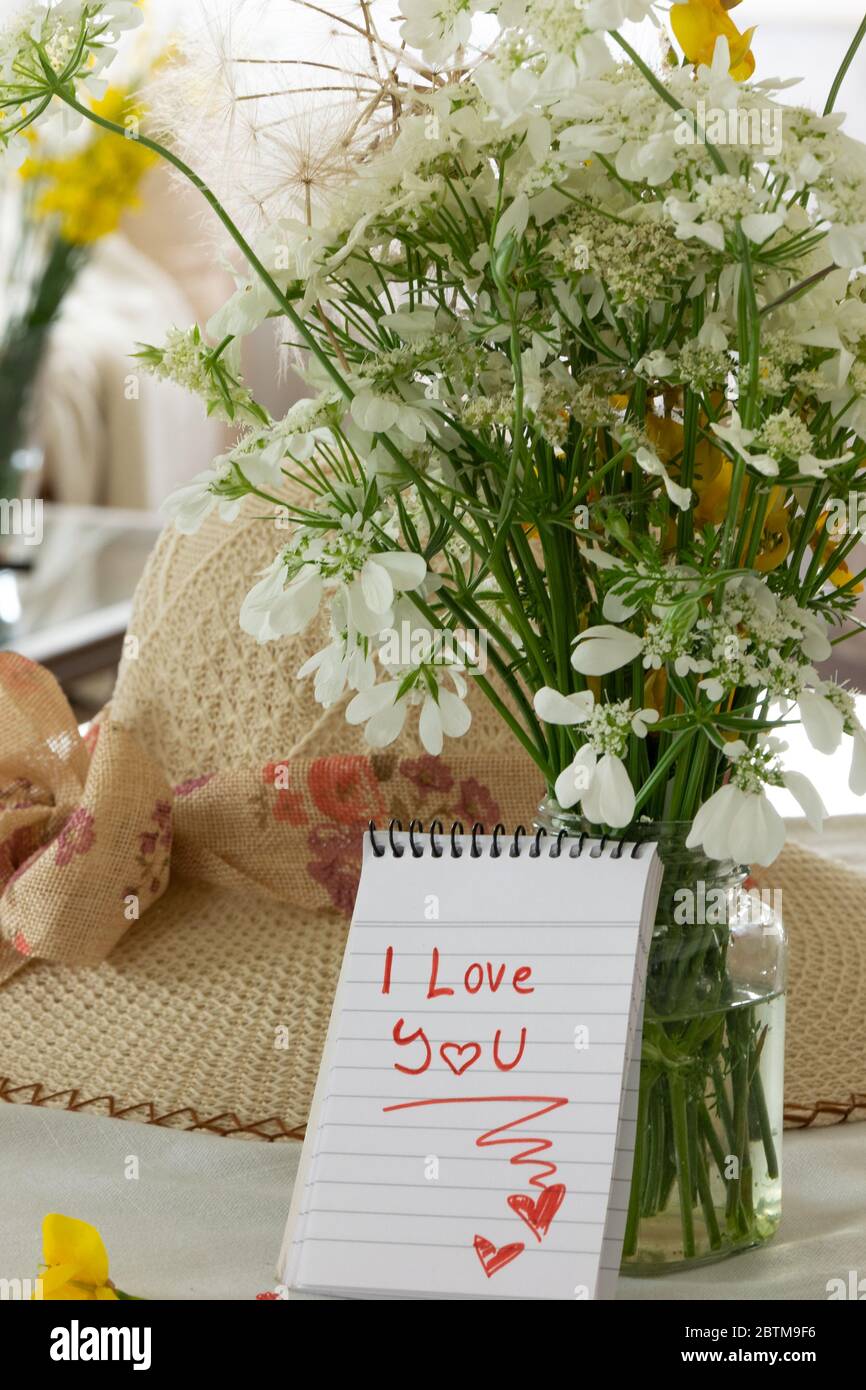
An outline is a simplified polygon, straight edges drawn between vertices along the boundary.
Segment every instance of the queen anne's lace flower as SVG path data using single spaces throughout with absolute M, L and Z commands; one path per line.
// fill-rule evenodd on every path
M 312 655 L 296 673 L 299 680 L 314 676 L 314 696 L 317 702 L 325 708 L 329 708 L 341 698 L 347 687 L 354 691 L 370 690 L 375 683 L 376 675 L 372 644 L 369 639 L 350 631 L 344 602 L 338 597 L 332 602 L 330 625 L 332 639 L 327 646 Z
M 227 522 L 233 521 L 239 513 L 242 503 L 241 496 L 220 495 L 220 490 L 232 477 L 232 466 L 228 459 L 222 458 L 215 461 L 211 468 L 199 472 L 187 483 L 176 489 L 163 501 L 162 511 L 170 519 L 181 534 L 188 535 L 196 533 L 214 508 L 218 508 L 221 519 Z
M 866 795 L 866 729 L 857 714 L 855 699 L 851 691 L 833 682 L 826 682 L 823 687 L 824 697 L 841 713 L 843 733 L 852 737 L 852 756 L 848 784 L 851 791 L 858 796 Z
M 252 419 L 260 423 L 264 413 L 253 401 L 251 394 L 239 378 L 240 364 L 238 347 L 234 344 L 219 354 L 203 338 L 199 328 L 195 326 L 186 330 L 171 328 L 162 347 L 145 346 L 137 355 L 146 370 L 159 380 L 168 380 L 201 397 L 206 403 L 209 414 L 215 414 L 227 420 L 233 420 L 238 416 Z
M 429 410 L 423 406 L 406 400 L 396 392 L 381 392 L 364 386 L 354 397 L 351 408 L 353 418 L 360 428 L 371 433 L 384 433 L 394 428 L 399 429 L 408 439 L 423 444 L 433 423 Z
M 744 179 L 719 173 L 710 179 L 699 179 L 687 199 L 672 194 L 665 200 L 665 211 L 673 224 L 676 236 L 682 240 L 699 239 L 718 252 L 725 250 L 725 237 L 739 225 L 751 242 L 763 243 L 784 224 L 784 212 L 766 211 L 764 205 L 770 198 L 765 191 L 756 189 Z
M 768 418 L 758 430 L 743 428 L 738 411 L 732 410 L 729 424 L 714 424 L 713 432 L 750 466 L 766 476 L 775 477 L 779 472 L 779 463 L 788 459 L 793 460 L 799 473 L 808 477 L 823 478 L 828 468 L 848 461 L 853 455 L 848 452 L 836 458 L 820 459 L 807 450 L 812 437 L 804 425 L 785 409 Z

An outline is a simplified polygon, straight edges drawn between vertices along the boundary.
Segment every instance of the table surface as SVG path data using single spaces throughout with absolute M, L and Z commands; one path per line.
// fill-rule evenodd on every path
M 48 663 L 67 653 L 124 634 L 129 618 L 133 593 L 161 528 L 160 518 L 147 512 L 44 504 L 42 543 L 29 545 L 23 537 L 4 538 L 0 555 L 0 648 L 11 648 L 37 662 Z
M 56 1110 L 0 1103 L 0 1278 L 35 1278 L 41 1253 L 40 1225 L 45 1214 L 56 1211 L 91 1222 L 100 1230 L 109 1253 L 111 1277 L 120 1288 L 152 1300 L 246 1300 L 274 1288 L 275 1267 L 300 1152 L 298 1142 L 267 1144 L 198 1135 Z M 848 1280 L 850 1271 L 866 1272 L 866 1219 L 863 1178 L 866 1167 L 866 1123 L 789 1133 L 784 1140 L 784 1195 L 782 1228 L 771 1245 L 689 1273 L 650 1279 L 619 1279 L 617 1299 L 823 1300 L 830 1280 Z

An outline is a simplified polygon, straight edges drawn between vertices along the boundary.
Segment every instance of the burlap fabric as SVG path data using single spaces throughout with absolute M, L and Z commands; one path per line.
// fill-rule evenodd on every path
M 163 1123 L 271 1138 L 298 1133 L 308 1113 L 356 883 L 361 830 L 370 818 L 529 823 L 541 791 L 537 771 L 481 696 L 472 696 L 473 730 L 436 761 L 423 753 L 411 722 L 393 748 L 373 757 L 338 708 L 323 713 L 295 671 L 325 639 L 320 626 L 302 637 L 260 647 L 240 631 L 236 615 L 252 574 L 270 561 L 280 541 L 271 524 L 251 514 L 228 528 L 213 518 L 194 539 L 164 533 L 139 588 L 129 633 L 132 638 L 112 702 L 85 741 L 80 739 L 66 701 L 48 674 L 12 654 L 0 657 L 0 1072 L 0 1098 L 92 1110 Z M 784 885 L 792 958 L 786 1102 L 794 1124 L 866 1113 L 866 1040 L 861 1024 L 866 988 L 866 880 L 792 847 L 768 873 L 771 886 Z

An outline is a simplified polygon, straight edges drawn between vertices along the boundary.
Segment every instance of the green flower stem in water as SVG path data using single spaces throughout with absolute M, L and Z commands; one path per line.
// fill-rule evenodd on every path
M 778 1109 L 781 1093 L 776 1087 L 780 1055 L 771 1034 L 783 987 L 780 950 L 783 938 L 779 924 L 752 918 L 752 901 L 744 892 L 745 872 L 685 850 L 686 823 L 632 825 L 626 837 L 657 843 L 665 868 L 649 961 L 632 1179 L 623 1242 L 623 1268 L 626 1273 L 656 1272 L 695 1261 L 715 1259 L 766 1240 L 778 1222 L 779 1164 L 773 1125 L 779 1121 L 765 1089 L 765 1077 L 774 1084 L 773 1101 Z M 692 893 L 696 906 L 702 882 L 707 910 L 719 890 L 725 902 L 719 921 L 684 921 L 677 911 L 682 889 Z M 539 822 L 550 830 L 588 828 L 572 816 L 543 807 Z
M 691 1171 L 687 1127 L 686 1098 L 682 1076 L 678 1071 L 672 1070 L 669 1079 L 669 1087 L 681 1217 L 683 1253 L 686 1259 L 695 1255 Z

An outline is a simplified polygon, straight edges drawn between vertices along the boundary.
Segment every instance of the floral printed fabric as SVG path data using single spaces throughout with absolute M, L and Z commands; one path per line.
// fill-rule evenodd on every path
M 277 760 L 243 771 L 206 770 L 174 787 L 128 729 L 105 717 L 83 739 L 58 684 L 48 672 L 15 654 L 0 654 L 0 980 L 7 978 L 32 956 L 76 966 L 104 960 L 117 942 L 165 892 L 172 877 L 263 894 L 299 908 L 351 914 L 359 872 L 362 835 L 372 819 L 382 828 L 395 816 L 407 827 L 414 817 L 428 827 L 431 821 L 496 824 L 528 823 L 542 791 L 533 768 L 511 756 L 484 760 L 484 767 L 465 754 L 447 761 L 425 755 L 406 759 L 395 754 L 339 755 Z
M 107 721 L 85 741 L 80 737 L 74 716 L 53 676 L 16 654 L 1 654 L 0 667 L 0 979 L 8 977 L 29 956 L 45 957 L 69 964 L 93 964 L 105 957 L 119 938 L 164 891 L 168 883 L 172 824 L 172 791 L 166 779 L 126 730 Z

